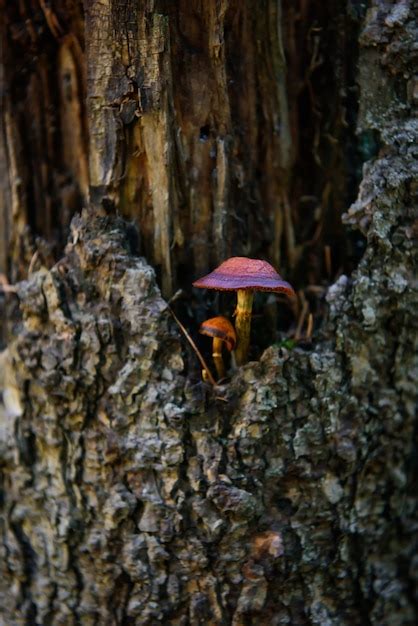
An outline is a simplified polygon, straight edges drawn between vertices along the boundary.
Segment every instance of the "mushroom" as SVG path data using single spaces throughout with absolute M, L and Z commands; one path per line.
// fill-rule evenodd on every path
M 236 342 L 236 333 L 234 327 L 226 317 L 218 316 L 207 320 L 201 324 L 199 331 L 200 333 L 213 338 L 213 350 L 212 354 L 219 380 L 225 376 L 225 369 L 222 354 L 222 345 L 224 342 L 229 352 L 234 349 Z
M 294 296 L 295 292 L 289 283 L 284 280 L 268 262 L 244 257 L 232 257 L 224 262 L 212 272 L 194 282 L 193 287 L 204 288 L 228 291 L 237 291 L 237 307 L 235 312 L 236 318 L 235 324 L 237 336 L 236 359 L 238 365 L 244 364 L 247 359 L 250 338 L 251 318 L 254 290 L 284 293 L 289 296 Z

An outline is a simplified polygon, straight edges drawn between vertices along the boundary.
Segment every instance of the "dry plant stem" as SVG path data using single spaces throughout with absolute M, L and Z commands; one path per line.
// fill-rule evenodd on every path
M 235 353 L 237 365 L 239 366 L 244 364 L 247 362 L 250 339 L 252 306 L 253 304 L 253 290 L 249 289 L 242 289 L 237 291 L 237 302 L 235 326 L 237 335 L 237 344 Z
M 5 293 L 16 293 L 17 291 L 16 287 L 14 285 L 10 285 L 7 278 L 4 274 L 0 274 L 0 290 L 1 290 Z
M 328 277 L 331 277 L 332 273 L 332 264 L 331 249 L 329 245 L 325 245 L 324 250 L 325 268 Z
M 302 304 L 302 308 L 299 317 L 295 333 L 294 340 L 299 341 L 301 337 L 301 333 L 304 322 L 309 309 L 309 305 L 304 295 L 303 291 L 299 291 L 299 297 Z
M 287 253 L 290 267 L 294 267 L 297 261 L 298 254 L 297 247 L 295 241 L 294 227 L 293 224 L 291 207 L 287 195 L 283 193 L 283 201 L 284 221 L 285 235 L 286 239 Z
M 216 385 L 216 382 L 211 374 L 210 370 L 192 338 L 186 329 L 177 317 L 169 305 L 168 308 L 174 319 L 180 328 L 186 338 L 192 347 L 198 358 L 202 366 L 206 372 L 208 379 L 212 385 Z
M 311 339 L 313 330 L 313 316 L 311 312 L 308 317 L 308 320 L 306 332 L 306 339 L 309 340 Z
M 29 277 L 32 273 L 37 260 L 39 255 L 39 252 L 36 250 L 32 256 L 28 269 L 28 275 Z
M 225 377 L 225 369 L 223 360 L 222 353 L 223 340 L 214 336 L 213 341 L 213 350 L 212 355 L 213 359 L 216 369 L 218 377 L 218 380 Z

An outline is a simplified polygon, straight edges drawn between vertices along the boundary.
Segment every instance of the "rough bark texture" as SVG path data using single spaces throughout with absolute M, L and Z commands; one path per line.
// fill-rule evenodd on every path
M 0 614 L 7 626 L 30 625 L 277 624 L 336 626 L 411 626 L 417 623 L 417 510 L 416 417 L 418 358 L 416 306 L 417 164 L 416 83 L 411 76 L 416 60 L 416 8 L 404 1 L 385 6 L 376 2 L 367 14 L 361 38 L 360 129 L 380 138 L 380 155 L 366 164 L 358 199 L 345 216 L 346 227 L 359 229 L 368 242 L 361 262 L 350 278 L 343 274 L 327 292 L 329 315 L 310 350 L 269 347 L 258 361 L 241 368 L 226 385 L 211 389 L 190 377 L 190 357 L 156 285 L 154 270 L 134 254 L 126 222 L 90 209 L 74 219 L 65 256 L 51 269 L 43 267 L 18 287 L 23 323 L 2 359 L 4 409 L 1 414 L 2 492 Z M 152 206 L 160 220 L 173 219 L 163 192 L 173 171 L 158 149 L 159 142 L 170 153 L 167 120 L 172 102 L 166 91 L 158 104 L 152 85 L 176 75 L 163 69 L 167 22 L 155 11 L 139 41 L 158 53 L 148 57 L 125 36 L 124 43 L 141 69 L 145 93 L 139 125 L 147 159 L 156 159 L 149 171 L 162 178 L 152 182 Z M 89 74 L 89 105 L 94 123 L 89 141 L 94 203 L 116 199 L 113 174 L 119 150 L 104 142 L 102 97 L 110 76 Z M 105 41 L 119 38 L 109 21 L 108 30 L 89 34 L 88 45 L 104 50 Z M 102 19 L 107 3 L 87 2 L 87 25 Z M 217 159 L 222 156 L 222 139 L 216 139 Z M 135 17 L 133 28 L 144 28 L 144 21 Z M 224 189 L 216 178 L 217 198 Z M 204 3 L 202 13 L 215 4 Z

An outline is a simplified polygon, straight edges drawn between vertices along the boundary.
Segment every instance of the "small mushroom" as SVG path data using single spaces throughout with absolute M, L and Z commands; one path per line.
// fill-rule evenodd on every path
M 226 317 L 218 316 L 207 320 L 201 324 L 199 331 L 200 333 L 213 338 L 213 350 L 212 354 L 219 380 L 225 376 L 225 369 L 222 354 L 222 345 L 224 342 L 229 352 L 234 349 L 236 342 L 236 333 L 234 327 Z
M 284 293 L 289 296 L 294 296 L 295 292 L 289 283 L 283 280 L 273 267 L 265 261 L 241 257 L 232 257 L 224 262 L 212 272 L 193 283 L 194 287 L 231 291 L 237 291 L 237 303 L 235 324 L 237 335 L 236 360 L 238 365 L 244 364 L 247 360 L 250 338 L 251 318 L 254 290 Z

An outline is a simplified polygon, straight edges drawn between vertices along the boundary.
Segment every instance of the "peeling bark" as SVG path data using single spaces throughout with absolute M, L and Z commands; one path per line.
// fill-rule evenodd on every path
M 150 185 L 154 218 L 180 224 L 173 167 L 181 141 L 171 138 L 176 98 L 153 87 L 162 78 L 169 87 L 179 72 L 167 69 L 167 31 L 172 49 L 180 43 L 170 34 L 174 26 L 146 4 L 149 20 L 142 20 L 137 3 L 132 3 L 132 39 L 137 42 L 137 28 L 145 28 L 142 53 L 131 41 L 131 30 L 118 34 L 120 4 L 86 2 L 87 29 L 102 24 L 101 35 L 87 37 L 87 55 L 103 53 L 104 70 L 88 74 L 88 107 L 93 125 L 89 149 L 92 205 L 73 220 L 65 254 L 50 270 L 45 265 L 17 286 L 23 321 L 0 362 L 4 405 L 0 412 L 2 484 L 0 614 L 7 625 L 250 624 L 413 626 L 417 621 L 417 480 L 416 453 L 417 291 L 416 287 L 417 125 L 412 113 L 416 104 L 413 72 L 417 28 L 412 3 L 373 4 L 367 15 L 361 37 L 361 91 L 359 127 L 366 142 L 372 130 L 383 144 L 379 154 L 365 165 L 358 198 L 344 216 L 345 226 L 362 232 L 367 244 L 361 261 L 351 276 L 343 274 L 327 291 L 328 316 L 310 349 L 270 346 L 258 360 L 239 369 L 226 385 L 211 388 L 193 378 L 191 359 L 157 286 L 154 269 L 134 253 L 127 223 L 113 215 L 98 215 L 98 203 L 109 212 L 107 201 L 122 204 L 130 184 Z M 142 113 L 131 129 L 141 146 L 140 163 L 149 163 L 135 180 L 133 159 L 126 158 L 126 178 L 115 179 L 124 172 L 114 109 L 107 110 L 106 88 L 114 78 L 127 103 L 131 93 L 123 62 L 124 55 L 141 70 Z M 231 144 L 222 136 L 216 138 L 216 163 L 223 176 L 216 178 L 214 211 L 217 237 L 222 237 L 225 208 L 231 197 Z M 222 30 L 209 31 L 216 80 L 222 80 Z M 190 190 L 210 205 L 202 164 Z M 170 292 L 173 249 L 157 263 L 165 266 L 163 288 Z M 197 45 L 200 29 L 190 21 L 186 40 Z M 181 80 L 196 80 L 194 63 Z M 214 4 L 206 2 L 199 17 L 214 9 Z M 216 9 L 227 24 L 228 15 L 217 2 Z M 105 56 L 104 44 L 110 40 L 116 44 Z M 195 264 L 204 262 L 197 243 Z M 155 48 L 155 57 L 143 58 L 150 46 Z M 105 74 L 109 56 L 114 64 L 111 74 Z M 283 143 L 281 157 L 291 159 Z M 201 232 L 209 222 L 202 214 Z

